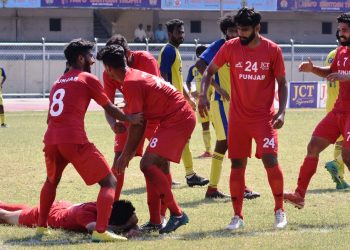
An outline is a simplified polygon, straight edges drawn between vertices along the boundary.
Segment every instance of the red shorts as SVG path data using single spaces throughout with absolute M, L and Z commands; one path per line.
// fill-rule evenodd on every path
M 344 136 L 343 147 L 349 148 L 350 146 L 350 115 L 349 113 L 343 114 L 345 113 L 337 113 L 333 111 L 331 111 L 319 122 L 314 131 L 312 135 L 313 136 L 324 138 L 328 140 L 329 142 L 334 144 L 337 140 L 340 135 Z
M 43 150 L 45 155 L 45 159 L 48 179 L 52 182 L 60 177 L 68 163 L 71 163 L 87 185 L 91 185 L 96 183 L 100 181 L 108 175 L 112 173 L 108 164 L 102 154 L 98 150 L 93 143 L 87 143 L 85 144 L 68 144 L 46 145 Z
M 19 225 L 27 226 L 28 227 L 32 227 L 37 226 L 38 219 L 39 215 L 39 207 L 34 207 L 30 208 L 28 207 L 21 212 L 19 216 Z M 63 209 L 65 209 L 73 205 L 72 203 L 64 201 L 60 201 L 58 202 L 54 202 L 50 210 L 48 218 L 48 225 L 53 228 L 57 228 L 57 226 L 55 226 L 57 218 L 56 218 L 55 214 Z
M 144 142 L 146 138 L 149 140 L 151 139 L 159 125 L 159 121 L 148 121 L 144 136 L 140 143 L 136 151 L 136 156 L 142 156 L 143 152 L 143 150 Z M 128 134 L 127 132 L 123 132 L 125 133 L 117 134 L 115 136 L 115 141 L 114 152 L 122 152 L 126 143 Z M 127 126 L 129 125 L 123 124 Z
M 260 159 L 263 154 L 273 154 L 277 155 L 278 149 L 278 139 L 277 130 L 272 128 L 272 124 L 270 119 L 270 121 L 262 121 L 257 123 L 237 122 L 230 124 L 228 131 L 228 157 L 238 159 L 242 158 L 251 157 L 252 143 L 252 139 L 254 139 L 256 143 L 256 152 L 255 156 Z
M 146 150 L 147 152 L 154 153 L 169 160 L 173 162 L 179 163 L 181 158 L 184 147 L 190 138 L 196 124 L 196 116 L 194 112 L 190 106 L 186 104 L 186 105 L 177 112 L 177 114 L 166 120 L 160 123 L 160 124 L 150 141 L 150 142 Z

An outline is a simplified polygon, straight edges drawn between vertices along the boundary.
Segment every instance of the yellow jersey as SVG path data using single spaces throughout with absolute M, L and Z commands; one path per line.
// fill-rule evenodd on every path
M 182 67 L 182 63 L 181 56 L 178 49 L 169 43 L 167 43 L 161 50 L 158 58 L 158 62 L 160 69 L 161 72 L 165 72 L 167 74 L 168 80 L 176 89 L 182 93 L 183 93 L 183 86 Z

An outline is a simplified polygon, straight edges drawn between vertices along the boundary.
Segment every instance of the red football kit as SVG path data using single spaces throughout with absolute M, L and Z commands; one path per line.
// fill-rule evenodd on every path
M 160 77 L 161 76 L 158 65 L 157 61 L 153 56 L 153 55 L 146 51 L 130 51 L 131 55 L 133 59 L 133 63 L 131 67 Z M 117 81 L 110 79 L 105 70 L 103 73 L 104 88 L 105 92 L 110 100 L 110 101 L 114 102 L 115 93 L 117 89 L 122 92 L 120 89 L 120 85 Z M 127 138 L 127 132 L 115 135 L 115 143 L 114 152 L 121 152 L 124 148 Z M 150 139 L 153 135 L 159 124 L 159 121 L 147 122 L 147 126 L 145 132 L 145 138 Z M 137 156 L 141 156 L 143 151 L 144 138 L 140 143 L 136 153 Z
M 339 136 L 342 135 L 344 138 L 343 147 L 350 147 L 350 81 L 344 81 L 340 83 L 339 90 L 339 94 L 334 106 L 333 110 L 326 115 L 322 121 L 318 124 L 313 133 L 313 136 L 321 137 L 326 139 L 330 141 L 331 143 L 335 143 Z M 331 66 L 331 71 L 336 72 L 347 75 L 350 75 L 350 63 L 348 60 L 350 56 L 349 48 L 345 46 L 340 46 L 337 50 L 336 55 Z
M 275 79 L 285 75 L 285 68 L 281 49 L 273 42 L 261 36 L 260 43 L 256 48 L 252 49 L 247 46 L 242 46 L 238 38 L 227 41 L 220 49 L 212 61 L 219 67 L 225 64 L 230 65 L 231 89 L 231 98 L 229 116 L 228 141 L 229 149 L 229 158 L 243 158 L 251 156 L 251 151 L 252 139 L 254 138 L 257 144 L 256 157 L 260 158 L 263 153 L 270 153 L 277 154 L 278 149 L 277 132 L 272 126 L 272 118 L 275 113 L 273 104 L 275 89 Z
M 60 228 L 70 230 L 82 231 L 86 231 L 86 226 L 92 222 L 96 222 L 97 216 L 97 210 L 95 202 L 91 202 L 79 204 L 73 204 L 69 202 L 63 201 L 54 202 L 50 210 L 48 220 L 48 225 L 52 228 Z M 34 207 L 32 208 L 27 208 L 22 211 L 19 216 L 19 224 L 25 226 L 30 227 L 37 226 L 38 219 L 39 213 L 39 207 Z
M 126 103 L 124 110 L 125 114 L 130 114 L 142 112 L 146 121 L 160 121 L 160 125 L 151 139 L 146 151 L 155 153 L 171 161 L 179 163 L 183 149 L 190 137 L 196 123 L 195 114 L 191 107 L 185 99 L 182 93 L 178 92 L 175 88 L 163 79 L 135 69 L 128 68 L 123 84 L 121 86 L 121 90 L 124 95 L 124 99 Z
M 84 127 L 84 117 L 91 99 L 94 99 L 99 105 L 104 106 L 110 102 L 97 78 L 89 73 L 76 70 L 70 70 L 55 82 L 50 93 L 48 119 L 48 128 L 45 134 L 44 139 L 45 146 L 44 149 L 48 177 L 53 183 L 57 176 L 61 175 L 68 163 L 72 163 L 87 185 L 91 185 L 99 181 L 111 173 L 110 169 L 102 154 L 98 151 L 94 145 L 88 141 Z

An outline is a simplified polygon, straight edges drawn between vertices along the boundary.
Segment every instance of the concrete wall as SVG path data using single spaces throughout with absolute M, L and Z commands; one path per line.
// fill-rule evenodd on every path
M 88 39 L 93 39 L 93 10 L 89 9 L 0 9 L 0 42 L 11 42 L 15 41 L 20 42 L 41 42 L 41 37 L 45 37 L 47 42 L 65 42 L 77 37 L 80 37 Z M 50 32 L 49 27 L 49 18 L 61 18 L 61 32 Z
M 48 41 L 59 41 L 66 42 L 78 36 L 89 39 L 93 39 L 93 9 L 0 9 L 0 42 L 15 41 L 41 41 L 41 37 L 46 37 Z M 192 42 L 197 38 L 203 43 L 211 42 L 221 36 L 220 34 L 217 22 L 220 13 L 216 11 L 170 11 L 136 10 L 100 9 L 99 12 L 110 22 L 114 33 L 122 33 L 129 41 L 133 41 L 134 37 L 133 32 L 139 23 L 143 23 L 145 28 L 148 23 L 153 27 L 157 27 L 158 23 L 164 23 L 168 20 L 175 18 L 181 19 L 185 21 L 186 42 Z M 335 44 L 336 18 L 339 13 L 304 12 L 262 12 L 263 22 L 268 22 L 268 32 L 265 36 L 279 43 L 289 43 L 291 38 L 297 43 L 328 44 Z M 49 18 L 62 18 L 62 32 L 49 32 Z M 202 22 L 202 33 L 190 33 L 190 21 L 196 21 L 199 20 Z M 322 35 L 322 22 L 333 22 L 332 35 Z
M 104 15 L 108 20 L 115 23 L 115 32 L 121 33 L 130 41 L 134 40 L 133 32 L 139 23 L 143 23 L 145 28 L 148 23 L 157 28 L 158 23 L 165 23 L 169 20 L 175 18 L 182 19 L 185 23 L 185 34 L 186 32 L 185 42 L 192 42 L 197 38 L 203 43 L 211 42 L 221 36 L 217 21 L 220 15 L 218 11 L 156 11 L 106 10 L 100 10 L 100 13 Z M 335 44 L 335 32 L 337 27 L 336 18 L 340 13 L 302 12 L 262 12 L 262 21 L 268 22 L 268 33 L 264 36 L 279 43 L 290 43 L 291 37 L 297 43 L 328 44 Z M 202 21 L 202 33 L 190 33 L 190 21 L 198 21 Z M 332 35 L 322 35 L 322 22 L 333 22 Z

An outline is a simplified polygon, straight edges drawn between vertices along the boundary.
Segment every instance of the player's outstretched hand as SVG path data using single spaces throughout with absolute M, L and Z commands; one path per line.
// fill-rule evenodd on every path
M 116 162 L 114 162 L 112 169 L 113 172 L 118 175 L 119 174 L 123 173 L 125 172 L 125 168 L 128 166 L 129 160 L 128 158 L 127 160 L 127 158 L 122 155 L 124 154 L 120 155 Z
M 196 101 L 195 100 L 191 95 L 188 101 L 193 110 L 196 111 Z
M 230 96 L 228 92 L 227 94 L 227 91 L 220 87 L 219 86 L 216 90 L 223 98 L 224 100 L 229 101 L 230 101 Z
M 114 124 L 113 129 L 114 133 L 116 134 L 120 134 L 126 132 L 126 128 L 124 124 L 121 122 L 118 121 Z
M 308 61 L 306 62 L 302 62 L 299 66 L 299 72 L 312 72 L 313 67 L 314 67 L 310 57 L 308 57 Z
M 274 129 L 278 129 L 282 128 L 282 127 L 284 124 L 284 118 L 285 114 L 284 111 L 281 115 L 281 113 L 277 113 L 273 118 L 272 123 L 272 125 Z
M 135 114 L 127 115 L 127 121 L 131 123 L 129 124 L 136 125 L 143 125 L 144 120 L 143 115 L 143 113 L 137 113 Z
M 210 105 L 206 95 L 202 95 L 202 93 L 199 97 L 198 102 L 198 108 L 200 116 L 204 118 L 204 117 L 208 116 L 208 111 L 210 107 Z
M 326 77 L 328 81 L 349 81 L 350 79 L 350 77 L 347 75 L 336 72 L 330 74 Z

